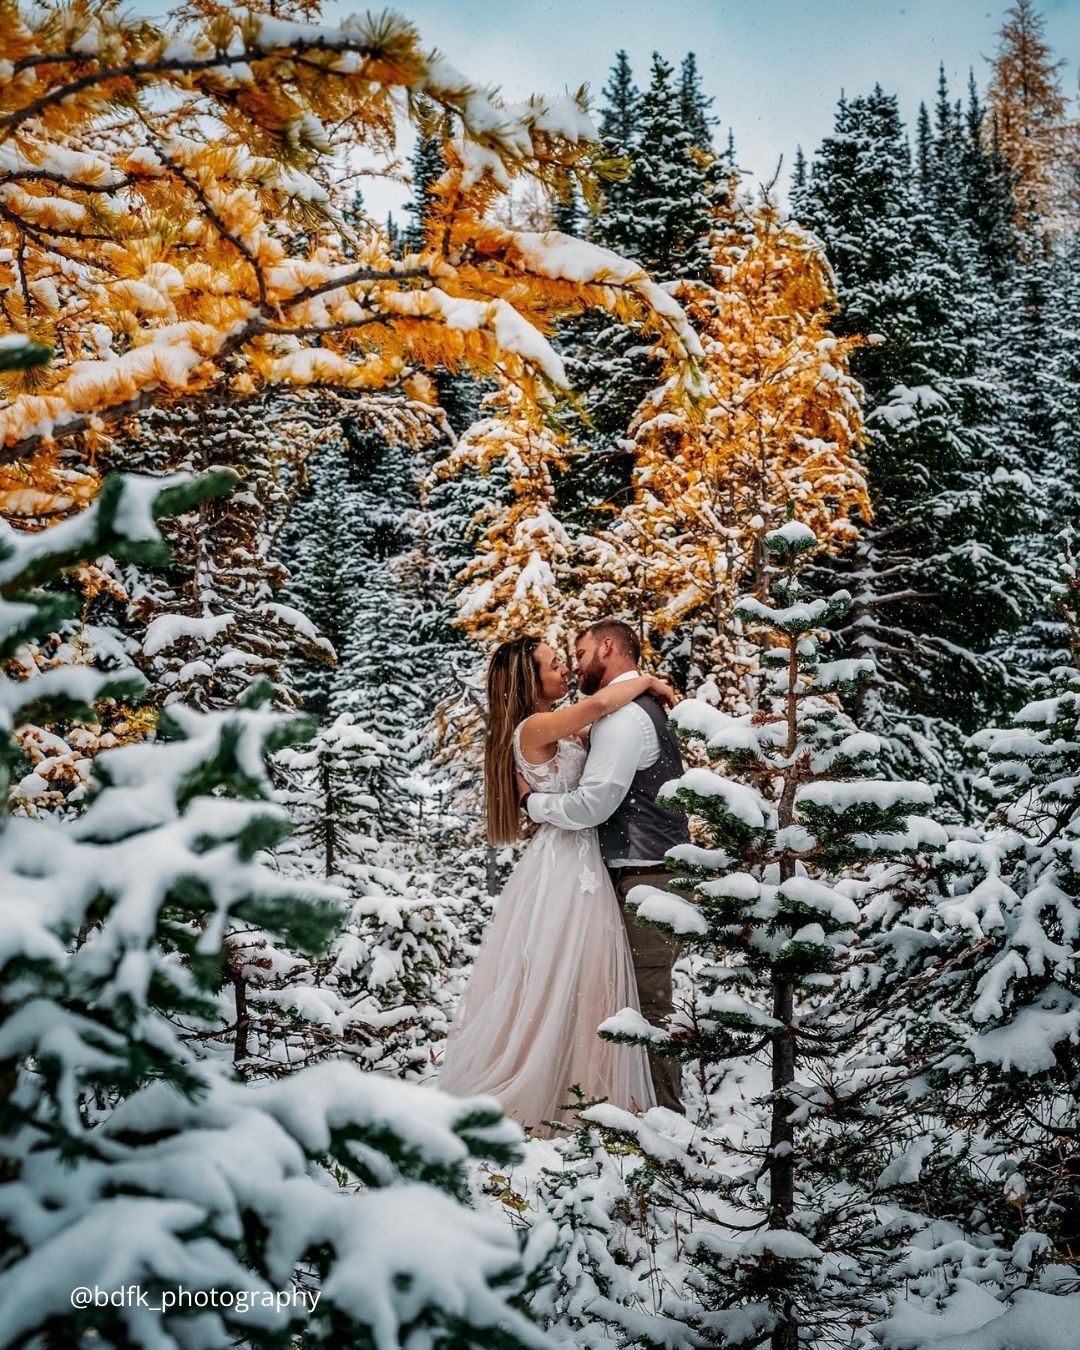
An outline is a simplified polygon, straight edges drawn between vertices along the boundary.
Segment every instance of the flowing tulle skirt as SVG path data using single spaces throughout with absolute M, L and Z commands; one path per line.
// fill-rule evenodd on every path
M 542 825 L 509 878 L 484 938 L 449 1036 L 438 1086 L 453 1095 L 493 1094 L 506 1114 L 537 1134 L 551 1135 L 541 1122 L 570 1120 L 573 1112 L 561 1109 L 569 1099 L 568 1089 L 577 1082 L 588 1099 L 602 1096 L 626 1109 L 643 1110 L 655 1104 L 646 1054 L 639 1047 L 608 1043 L 596 1034 L 600 1023 L 620 1010 L 639 1007 L 629 948 L 615 892 L 601 858 L 595 830 L 572 832 Z

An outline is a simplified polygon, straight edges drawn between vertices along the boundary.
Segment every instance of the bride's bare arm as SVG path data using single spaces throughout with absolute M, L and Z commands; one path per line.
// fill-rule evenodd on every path
M 645 675 L 629 680 L 620 680 L 562 709 L 532 715 L 522 724 L 521 749 L 524 756 L 531 763 L 542 763 L 552 757 L 559 739 L 579 734 L 600 718 L 626 705 L 644 693 L 653 693 L 664 705 L 673 706 L 679 697 L 670 686 L 655 676 Z

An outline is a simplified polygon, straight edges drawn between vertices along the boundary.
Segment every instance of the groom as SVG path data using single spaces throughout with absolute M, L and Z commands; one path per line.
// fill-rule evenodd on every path
M 628 936 L 635 971 L 642 1015 L 651 1022 L 661 1022 L 672 1010 L 672 967 L 677 954 L 676 944 L 657 928 L 637 922 L 625 904 L 627 893 L 638 884 L 665 888 L 673 878 L 662 862 L 667 849 L 690 842 L 686 815 L 657 804 L 658 788 L 683 773 L 682 757 L 663 708 L 652 695 L 644 695 L 592 725 L 588 759 L 578 788 L 566 793 L 529 792 L 523 799 L 530 819 L 568 829 L 597 827 L 602 856 L 612 876 Z M 576 640 L 577 684 L 584 695 L 639 674 L 640 642 L 629 624 L 604 619 L 586 629 Z M 680 1062 L 652 1055 L 648 1056 L 658 1105 L 682 1112 Z

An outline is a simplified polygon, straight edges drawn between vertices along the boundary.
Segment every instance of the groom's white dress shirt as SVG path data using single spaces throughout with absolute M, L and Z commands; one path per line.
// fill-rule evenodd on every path
M 527 800 L 527 813 L 534 822 L 552 824 L 563 829 L 578 830 L 595 827 L 610 817 L 624 800 L 637 770 L 653 765 L 660 753 L 655 727 L 646 712 L 632 702 L 598 720 L 591 728 L 589 754 L 579 785 L 572 791 L 564 793 L 534 792 Z M 654 864 L 661 860 L 617 858 L 610 861 L 609 866 Z M 639 677 L 639 672 L 627 671 L 611 680 L 611 684 Z

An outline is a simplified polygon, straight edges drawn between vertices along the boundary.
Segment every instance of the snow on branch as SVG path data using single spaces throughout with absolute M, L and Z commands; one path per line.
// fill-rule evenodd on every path
M 550 191 L 570 179 L 595 196 L 595 174 L 605 161 L 583 95 L 507 104 L 422 45 L 414 26 L 392 13 L 350 17 L 332 26 L 222 10 L 180 32 L 94 8 L 74 8 L 48 24 L 12 9 L 8 62 L 0 66 L 0 286 L 6 293 L 3 336 L 57 353 L 45 372 L 12 384 L 0 410 L 0 462 L 13 462 L 78 434 L 91 450 L 110 424 L 159 400 L 211 393 L 235 399 L 275 381 L 330 389 L 405 390 L 423 369 L 465 367 L 510 379 L 534 397 L 566 385 L 565 371 L 547 337 L 558 318 L 596 305 L 644 319 L 676 368 L 691 372 L 701 348 L 679 304 L 626 259 L 557 234 L 515 236 L 492 223 L 491 205 L 523 174 Z M 343 168 L 357 149 L 392 172 L 402 110 L 426 127 L 435 108 L 449 163 L 423 248 L 401 258 L 385 228 L 365 217 L 341 185 Z M 25 347 L 19 369 L 32 365 Z

